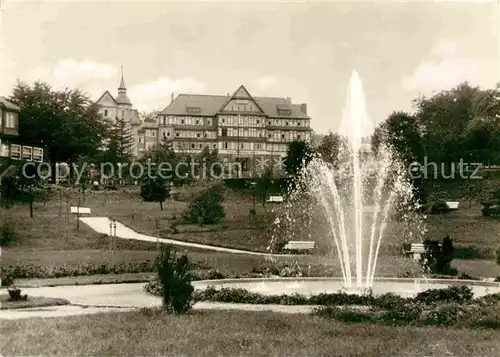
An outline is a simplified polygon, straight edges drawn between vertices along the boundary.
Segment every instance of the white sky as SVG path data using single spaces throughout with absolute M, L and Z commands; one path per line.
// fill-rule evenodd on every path
M 141 111 L 161 109 L 168 104 L 171 92 L 225 94 L 244 84 L 253 96 L 291 97 L 294 103 L 307 102 L 313 129 L 319 132 L 337 129 L 346 99 L 346 90 L 350 74 L 354 68 L 360 73 L 366 95 L 368 113 L 377 123 L 394 110 L 410 110 L 412 99 L 418 95 L 452 87 L 465 80 L 484 87 L 492 87 L 500 80 L 499 27 L 499 5 L 495 2 L 476 4 L 469 2 L 330 2 L 304 3 L 280 1 L 255 3 L 242 1 L 230 3 L 190 2 L 113 2 L 95 1 L 65 2 L 8 1 L 2 4 L 0 37 L 2 41 L 0 69 L 0 95 L 8 96 L 17 79 L 29 82 L 40 79 L 57 86 L 76 86 L 89 93 L 96 99 L 107 88 L 115 95 L 119 80 L 120 64 L 124 66 L 126 84 L 133 104 Z

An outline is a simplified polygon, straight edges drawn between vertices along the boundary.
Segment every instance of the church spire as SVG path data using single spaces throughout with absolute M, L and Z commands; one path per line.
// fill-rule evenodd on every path
M 118 89 L 121 90 L 126 90 L 125 83 L 124 85 L 123 70 L 123 65 L 121 65 L 121 80 L 120 85 Z

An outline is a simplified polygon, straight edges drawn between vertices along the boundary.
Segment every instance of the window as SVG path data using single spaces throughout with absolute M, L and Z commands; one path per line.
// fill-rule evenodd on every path
M 22 156 L 24 160 L 31 161 L 33 157 L 33 148 L 29 146 L 23 146 L 23 154 Z
M 285 124 L 287 127 L 289 123 L 287 122 Z
M 228 143 L 223 143 L 223 148 L 226 149 L 228 148 Z
M 272 125 L 270 120 L 269 122 L 268 120 L 268 125 Z
M 301 122 L 299 120 L 297 123 L 297 126 L 300 126 L 301 124 Z
M 211 125 L 211 119 L 207 119 L 207 125 Z
M 181 121 L 181 124 L 184 124 L 185 122 L 185 120 L 183 118 Z
M 217 146 L 216 144 L 213 144 L 213 145 L 214 150 Z
M 271 138 L 273 136 L 270 134 L 268 134 L 268 138 Z
M 2 143 L 0 149 L 0 156 L 5 157 L 9 157 L 10 155 L 10 149 L 8 144 L 6 144 Z
M 202 149 L 203 145 L 201 144 L 199 144 L 199 148 Z
M 201 134 L 199 133 L 197 133 L 197 138 L 200 138 Z
M 6 120 L 5 127 L 8 128 L 12 128 L 12 129 L 17 127 L 17 118 L 18 114 L 16 113 L 9 112 L 5 112 L 6 116 Z
M 297 135 L 297 140 L 300 140 L 301 138 L 301 136 L 299 135 Z
M 167 132 L 167 136 L 170 136 L 170 132 Z
M 196 125 L 199 125 L 199 121 L 200 120 L 196 119 Z
M 33 161 L 38 162 L 42 162 L 43 160 L 43 150 L 42 148 L 38 148 L 34 147 L 33 150 Z
M 11 158 L 14 159 L 20 159 L 21 157 L 21 147 L 22 146 L 13 144 L 12 146 L 11 144 Z
M 284 139 L 285 137 L 284 133 L 283 135 L 282 133 L 281 138 Z
M 195 148 L 195 144 L 191 144 L 191 148 L 194 149 Z
M 227 128 L 223 128 L 222 131 L 221 137 L 222 136 L 228 136 L 228 130 Z
M 106 108 L 104 111 L 104 116 L 107 117 L 108 115 L 108 111 Z
M 180 136 L 178 131 L 176 134 L 176 137 L 179 137 Z

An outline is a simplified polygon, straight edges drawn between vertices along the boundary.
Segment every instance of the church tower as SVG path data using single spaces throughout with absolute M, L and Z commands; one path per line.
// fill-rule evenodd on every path
M 124 82 L 123 71 L 123 65 L 121 68 L 121 79 L 120 84 L 118 88 L 118 95 L 116 99 L 117 104 L 132 107 L 132 104 L 130 100 L 127 95 L 127 90 Z

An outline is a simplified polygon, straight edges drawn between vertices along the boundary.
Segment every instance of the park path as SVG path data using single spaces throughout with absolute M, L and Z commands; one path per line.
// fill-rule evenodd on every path
M 155 237 L 138 233 L 119 222 L 116 221 L 116 236 L 117 238 L 142 241 L 167 244 L 194 248 L 236 254 L 242 254 L 262 256 L 284 256 L 282 255 L 277 255 L 259 252 L 228 248 L 188 242 L 177 240 Z M 110 225 L 112 221 L 107 217 L 80 217 L 80 220 L 98 233 L 106 234 L 110 235 Z
M 161 298 L 147 293 L 143 290 L 145 283 L 131 283 L 123 284 L 76 285 L 49 287 L 26 288 L 21 291 L 29 296 L 36 296 L 55 297 L 68 300 L 71 305 L 24 309 L 0 310 L 0 320 L 7 320 L 41 317 L 39 318 L 48 318 L 81 315 L 108 312 L 130 311 L 145 308 L 160 307 L 162 303 Z M 307 313 L 313 310 L 313 306 L 256 305 L 252 304 L 241 304 L 210 302 L 198 302 L 192 307 L 196 310 L 234 310 L 257 311 L 271 311 L 289 313 Z M 204 283 L 192 282 L 196 290 L 205 288 Z

